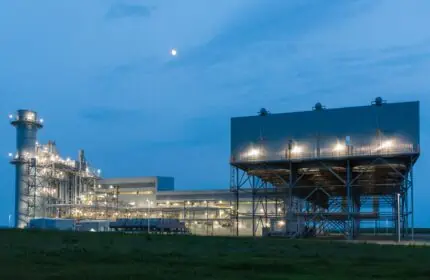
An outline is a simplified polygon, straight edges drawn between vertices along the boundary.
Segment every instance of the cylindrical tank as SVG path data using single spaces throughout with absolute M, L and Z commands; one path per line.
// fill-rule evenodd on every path
M 36 112 L 28 110 L 18 110 L 16 117 L 10 123 L 16 128 L 17 132 L 16 144 L 17 154 L 12 163 L 16 166 L 15 191 L 15 227 L 22 228 L 26 226 L 29 220 L 30 195 L 29 190 L 30 179 L 28 174 L 29 167 L 36 164 L 35 153 L 36 149 L 37 135 L 38 130 L 43 127 L 41 119 L 39 120 Z

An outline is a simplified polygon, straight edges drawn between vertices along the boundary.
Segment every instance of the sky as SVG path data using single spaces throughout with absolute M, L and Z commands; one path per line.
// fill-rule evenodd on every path
M 425 150 L 430 138 L 430 128 L 426 125 L 430 118 L 430 20 L 430 1 L 424 0 L 259 0 L 147 0 L 80 0 L 70 1 L 42 0 L 38 1 L 0 0 L 0 116 L 4 116 L 0 124 L 0 225 L 6 225 L 14 203 L 14 169 L 8 162 L 7 154 L 15 150 L 15 131 L 9 124 L 7 115 L 22 107 L 35 110 L 45 119 L 45 127 L 39 134 L 41 142 L 55 140 L 62 155 L 76 157 L 78 149 L 84 148 L 92 165 L 101 168 L 105 177 L 145 176 L 175 176 L 176 189 L 229 188 L 229 154 L 230 118 L 234 116 L 255 115 L 262 106 L 273 113 L 310 110 L 318 100 L 328 108 L 367 105 L 379 95 L 389 102 L 421 101 L 421 133 L 422 155 L 415 169 L 416 226 L 430 226 L 427 206 L 430 196 L 425 175 L 430 159 Z M 169 55 L 172 48 L 178 49 L 177 57 Z

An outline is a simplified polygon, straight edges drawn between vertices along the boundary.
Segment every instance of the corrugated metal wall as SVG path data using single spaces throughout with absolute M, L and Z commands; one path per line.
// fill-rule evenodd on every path
M 313 111 L 277 114 L 273 114 L 266 116 L 239 117 L 231 119 L 231 157 L 237 157 L 252 146 L 262 147 L 273 156 L 282 156 L 288 145 L 289 140 L 299 143 L 309 151 L 315 152 L 316 147 L 329 150 L 339 141 L 345 144 L 345 137 L 350 135 L 352 147 L 362 147 L 371 145 L 378 139 L 380 134 L 383 139 L 396 139 L 396 144 L 409 145 L 416 149 L 419 145 L 419 102 L 398 103 L 346 108 L 317 110 Z

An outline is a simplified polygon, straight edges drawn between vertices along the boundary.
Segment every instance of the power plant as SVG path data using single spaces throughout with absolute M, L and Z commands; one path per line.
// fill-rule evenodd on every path
M 291 237 L 318 236 L 336 236 L 348 239 L 357 239 L 361 234 L 414 236 L 413 166 L 420 156 L 419 102 L 388 103 L 377 97 L 371 105 L 350 108 L 328 109 L 318 102 L 311 111 L 273 114 L 263 108 L 256 116 L 231 118 L 230 188 L 216 190 L 176 191 L 172 177 L 102 178 L 100 170 L 94 168 L 86 158 L 83 150 L 79 151 L 76 160 L 61 157 L 53 140 L 44 145 L 37 141 L 38 130 L 43 128 L 43 122 L 34 111 L 20 110 L 9 118 L 17 131 L 17 150 L 10 161 L 16 168 L 16 190 L 15 225 L 20 228 L 37 227 L 39 221 L 71 221 L 75 230 L 105 231 L 110 230 L 189 233 L 202 235 L 259 236 L 277 235 Z

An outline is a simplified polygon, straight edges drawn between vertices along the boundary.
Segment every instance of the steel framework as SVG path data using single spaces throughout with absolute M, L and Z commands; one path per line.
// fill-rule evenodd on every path
M 283 206 L 283 212 L 270 215 L 266 211 L 257 214 L 255 206 L 251 214 L 253 225 L 267 225 L 268 219 L 277 221 L 283 225 L 283 234 L 290 236 L 297 236 L 305 229 L 312 229 L 317 235 L 341 235 L 348 239 L 356 239 L 362 233 L 373 229 L 374 234 L 380 234 L 381 223 L 385 223 L 386 232 L 394 233 L 400 231 L 403 237 L 409 236 L 413 239 L 413 166 L 419 155 L 419 150 L 410 150 L 409 153 L 383 153 L 366 156 L 345 155 L 340 157 L 307 159 L 294 158 L 288 153 L 284 160 L 271 161 L 267 160 L 240 161 L 231 160 L 231 190 L 236 196 L 236 204 L 234 218 L 236 225 L 236 234 L 239 235 L 239 220 L 246 215 L 240 212 L 238 203 L 243 193 L 252 193 L 252 199 L 253 205 L 264 205 L 269 200 L 281 202 Z M 257 228 L 253 226 L 253 231 L 255 236 Z
M 24 206 L 24 210 L 19 216 L 19 223 L 25 226 L 32 218 L 43 217 L 56 217 L 58 218 L 70 216 L 74 205 L 83 204 L 82 196 L 92 192 L 96 189 L 96 183 L 99 178 L 96 171 L 91 168 L 81 152 L 81 161 L 77 162 L 70 160 L 64 160 L 59 157 L 55 150 L 55 143 L 51 142 L 46 145 L 37 145 L 36 150 L 33 154 L 25 156 L 18 156 L 11 161 L 12 164 L 19 166 L 22 170 L 17 180 L 20 180 L 24 187 L 20 194 L 20 199 Z

